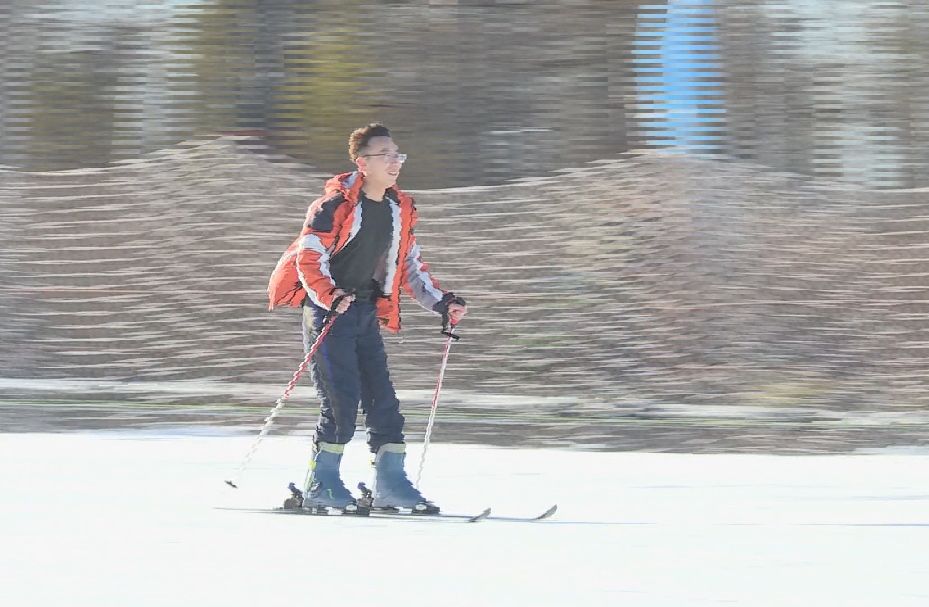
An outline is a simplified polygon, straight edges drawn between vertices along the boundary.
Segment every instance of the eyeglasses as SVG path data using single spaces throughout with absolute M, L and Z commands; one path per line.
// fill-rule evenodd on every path
M 400 163 L 404 163 L 408 157 L 408 154 L 398 153 L 380 153 L 376 154 L 365 154 L 361 157 L 368 157 L 383 156 L 388 161 L 396 161 Z

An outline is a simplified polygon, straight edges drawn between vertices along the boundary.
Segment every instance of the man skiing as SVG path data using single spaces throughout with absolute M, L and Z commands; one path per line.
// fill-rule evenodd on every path
M 395 185 L 407 154 L 401 154 L 387 127 L 375 122 L 350 133 L 348 152 L 357 170 L 332 177 L 325 185 L 325 193 L 310 205 L 300 237 L 288 248 L 274 270 L 269 287 L 270 308 L 285 305 L 303 308 L 304 345 L 308 350 L 329 314 L 331 326 L 311 363 L 312 376 L 321 404 L 304 491 L 304 507 L 355 510 L 356 501 L 340 477 L 339 469 L 344 447 L 354 435 L 359 402 L 365 414 L 368 446 L 374 455 L 375 477 L 373 488 L 373 508 L 403 508 L 429 515 L 440 511 L 411 484 L 405 471 L 404 421 L 389 373 L 380 327 L 396 332 L 400 329 L 399 298 L 401 287 L 421 305 L 454 325 L 468 313 L 464 300 L 440 288 L 423 261 L 413 231 L 418 216 L 412 199 Z

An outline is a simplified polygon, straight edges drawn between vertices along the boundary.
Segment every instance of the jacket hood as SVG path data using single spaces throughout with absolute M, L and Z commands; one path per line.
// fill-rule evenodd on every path
M 338 192 L 342 193 L 347 199 L 355 199 L 363 183 L 363 178 L 360 172 L 356 171 L 352 171 L 339 174 L 332 177 L 325 183 L 324 190 L 326 195 L 334 194 Z M 355 193 L 355 196 L 350 195 Z

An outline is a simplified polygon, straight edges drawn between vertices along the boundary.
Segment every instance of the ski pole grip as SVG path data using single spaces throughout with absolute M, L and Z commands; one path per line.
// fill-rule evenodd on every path
M 460 339 L 460 335 L 454 333 L 453 331 L 457 325 L 457 323 L 452 323 L 447 313 L 443 315 L 443 328 L 442 326 L 441 334 L 449 337 L 456 341 Z
M 442 325 L 441 334 L 457 340 L 461 338 L 452 332 L 457 323 L 452 323 L 449 312 L 449 307 L 453 304 L 463 306 L 467 305 L 464 299 L 455 295 L 451 292 L 446 292 L 440 301 L 435 304 L 432 309 L 441 315 L 442 321 Z

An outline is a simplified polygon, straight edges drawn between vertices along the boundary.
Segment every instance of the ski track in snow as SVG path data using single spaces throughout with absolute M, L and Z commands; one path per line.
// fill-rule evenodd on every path
M 77 606 L 397 605 L 474 606 L 502 605 L 746 606 L 926 606 L 929 602 L 929 458 L 924 448 L 834 456 L 705 455 L 528 450 L 433 444 L 423 477 L 423 492 L 450 513 L 476 513 L 490 505 L 497 515 L 535 515 L 557 502 L 559 511 L 551 521 L 531 523 L 290 517 L 218 509 L 224 507 L 275 507 L 284 500 L 288 481 L 302 482 L 308 448 L 305 437 L 268 437 L 235 491 L 226 485 L 251 443 L 253 437 L 127 431 L 62 434 L 0 434 L 0 538 L 0 603 L 7 607 L 58 605 Z M 343 470 L 347 485 L 370 480 L 366 448 L 360 436 L 347 448 Z M 421 446 L 411 444 L 407 470 L 415 473 Z

